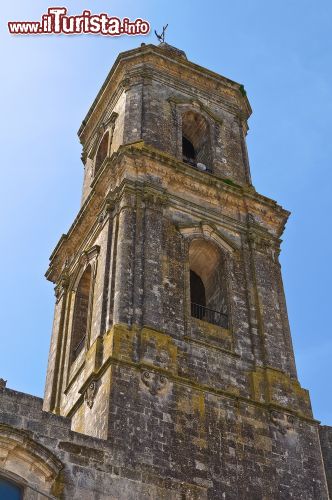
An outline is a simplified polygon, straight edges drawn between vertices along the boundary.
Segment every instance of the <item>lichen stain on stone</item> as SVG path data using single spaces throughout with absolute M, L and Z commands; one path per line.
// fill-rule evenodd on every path
M 206 426 L 205 409 L 205 397 L 204 393 L 190 393 L 177 399 L 176 428 L 177 432 L 181 434 L 187 433 L 189 429 L 191 429 L 190 434 L 192 443 L 199 448 L 206 448 L 207 446 Z

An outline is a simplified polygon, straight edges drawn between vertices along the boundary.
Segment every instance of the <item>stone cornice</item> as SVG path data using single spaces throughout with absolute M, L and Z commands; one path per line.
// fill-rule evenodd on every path
M 251 108 L 248 100 L 243 90 L 243 85 L 237 83 L 212 71 L 202 67 L 192 62 L 176 57 L 170 57 L 168 52 L 157 46 L 150 44 L 132 50 L 121 53 L 117 58 L 106 79 L 82 123 L 78 133 L 82 143 L 84 138 L 89 135 L 88 129 L 95 125 L 91 121 L 92 115 L 99 115 L 98 108 L 103 108 L 105 99 L 114 93 L 124 76 L 125 72 L 125 67 L 130 68 L 134 62 L 143 64 L 147 62 L 154 63 L 158 68 L 158 61 L 163 60 L 163 64 L 167 65 L 170 73 L 173 71 L 175 76 L 181 70 L 181 76 L 185 79 L 187 75 L 191 82 L 194 80 L 197 87 L 205 88 L 210 91 L 216 92 L 227 95 L 232 99 L 237 102 L 247 119 L 251 113 Z
M 35 441 L 32 437 L 32 433 L 28 431 L 15 428 L 0 422 L 0 432 L 2 440 L 7 440 L 12 443 L 16 448 L 21 450 L 35 460 L 35 467 L 39 465 L 44 468 L 45 473 L 49 475 L 52 479 L 56 478 L 59 473 L 64 467 L 62 463 L 49 449 Z M 8 447 L 8 452 L 11 450 Z
M 231 254 L 238 253 L 239 249 L 237 245 L 218 230 L 215 224 L 211 224 L 203 221 L 198 224 L 184 225 L 186 224 L 178 224 L 178 229 L 183 236 L 189 238 L 193 236 L 200 236 L 205 237 L 214 241 L 218 243 L 220 247 L 226 251 Z
M 188 87 L 188 81 L 183 79 L 183 75 L 173 75 L 159 69 L 156 66 L 144 64 L 133 67 L 130 71 L 126 72 L 128 83 L 127 89 L 135 85 L 151 83 L 153 81 L 157 82 L 164 86 L 166 86 L 182 94 L 192 94 L 192 98 L 188 98 L 188 101 L 198 101 L 197 96 L 197 91 L 201 97 L 206 99 L 210 104 L 214 104 L 227 112 L 237 116 L 246 122 L 248 115 L 242 112 L 237 101 L 234 99 L 230 100 L 230 96 L 227 94 L 223 94 L 210 88 L 197 87 L 191 83 Z M 176 100 L 169 97 L 168 101 L 170 102 Z
M 215 205 L 208 206 L 210 199 L 206 201 L 207 205 L 200 208 L 196 204 L 196 209 L 201 210 L 201 214 L 211 213 L 213 219 L 219 218 L 224 224 L 231 223 L 234 229 L 244 233 L 247 229 L 246 217 L 248 212 L 257 214 L 255 226 L 272 238 L 279 237 L 290 213 L 281 208 L 276 202 L 258 194 L 252 187 L 238 185 L 233 182 L 193 168 L 170 155 L 147 145 L 143 142 L 139 142 L 120 147 L 118 151 L 105 161 L 98 175 L 93 181 L 91 192 L 74 221 L 67 234 L 63 234 L 50 259 L 50 266 L 46 274 L 48 279 L 56 283 L 59 278 L 66 259 L 78 250 L 84 240 L 98 222 L 98 218 L 111 192 L 113 198 L 120 196 L 121 185 L 131 185 L 135 191 L 140 184 L 149 185 L 149 181 L 146 175 L 147 163 L 155 164 L 154 169 L 159 168 L 161 175 L 173 179 L 175 175 L 181 185 L 185 181 L 202 189 L 211 190 L 215 199 Z M 243 213 L 242 220 L 238 217 L 233 218 L 229 215 L 221 213 L 221 208 L 232 203 Z M 181 200 L 178 194 L 169 192 L 163 188 L 162 192 L 168 196 L 168 206 L 179 207 Z M 267 231 L 270 226 L 276 228 L 272 231 Z M 151 189 L 159 188 L 151 183 Z M 191 203 L 189 199 L 182 202 Z
M 177 106 L 186 105 L 188 104 L 197 107 L 207 115 L 214 121 L 222 125 L 223 121 L 220 116 L 218 116 L 214 113 L 198 99 L 197 98 L 185 99 L 180 99 L 175 97 L 171 97 L 167 99 L 170 103 L 174 103 Z
M 179 345 L 173 354 L 171 366 L 162 367 L 153 362 L 148 362 L 143 358 L 139 361 L 131 360 L 132 346 L 138 335 L 142 336 L 144 331 L 146 339 L 161 332 L 163 338 L 169 339 L 167 345 L 170 350 L 175 341 L 169 334 L 145 327 L 141 329 L 136 327 L 129 328 L 123 324 L 116 324 L 98 342 L 104 343 L 103 358 L 96 358 L 96 349 L 92 345 L 90 350 L 94 351 L 95 362 L 91 364 L 90 371 L 86 373 L 86 378 L 78 391 L 81 395 L 66 416 L 71 417 L 83 401 L 85 392 L 91 380 L 98 380 L 111 365 L 126 366 L 143 373 L 147 371 L 153 374 L 159 374 L 170 383 L 187 387 L 200 392 L 232 399 L 239 404 L 243 403 L 252 405 L 270 411 L 273 422 L 278 418 L 278 412 L 286 413 L 307 422 L 318 423 L 313 417 L 307 390 L 302 388 L 297 380 L 291 378 L 285 373 L 271 367 L 258 368 L 247 371 L 248 388 L 250 392 L 249 396 L 240 395 L 236 389 L 231 387 L 223 388 L 217 388 L 207 383 L 200 382 L 179 374 L 177 368 L 177 352 Z M 296 397 L 296 404 L 292 405 L 287 402 L 283 404 L 279 402 L 276 397 L 280 387 L 290 388 L 292 392 Z M 266 398 L 262 400 L 260 392 L 262 381 L 265 385 Z M 222 354 L 234 357 L 234 353 L 229 351 Z M 208 347 L 214 349 L 213 345 Z

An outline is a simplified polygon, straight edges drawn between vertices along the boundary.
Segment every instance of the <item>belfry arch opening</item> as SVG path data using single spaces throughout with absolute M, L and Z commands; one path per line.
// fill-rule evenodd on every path
M 109 132 L 107 131 L 104 135 L 98 147 L 96 155 L 95 164 L 94 174 L 96 175 L 105 159 L 108 155 L 109 145 Z
M 227 284 L 225 262 L 224 256 L 216 245 L 203 239 L 196 239 L 191 242 L 189 249 L 190 283 L 191 316 L 210 323 L 218 325 L 224 328 L 228 328 Z
M 212 163 L 211 154 L 210 127 L 206 119 L 200 114 L 193 111 L 187 111 L 182 116 L 182 160 L 186 163 L 203 171 L 212 171 L 211 164 Z
M 76 292 L 73 316 L 73 321 L 71 341 L 71 363 L 75 360 L 83 349 L 85 344 L 85 340 L 87 335 L 89 312 L 89 307 L 91 291 L 92 272 L 90 264 L 85 270 L 80 279 Z

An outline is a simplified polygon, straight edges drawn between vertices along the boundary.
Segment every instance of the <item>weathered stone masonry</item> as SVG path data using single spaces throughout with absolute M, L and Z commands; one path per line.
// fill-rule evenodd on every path
M 56 304 L 44 401 L 5 389 L 0 394 L 1 475 L 26 487 L 25 498 L 39 498 L 36 489 L 56 498 L 173 499 L 328 499 L 332 448 L 329 428 L 321 428 L 322 450 L 319 441 L 319 423 L 313 418 L 308 392 L 298 383 L 279 262 L 280 240 L 289 213 L 273 201 L 257 193 L 251 183 L 245 139 L 251 109 L 242 86 L 188 61 L 184 53 L 163 43 L 157 47 L 148 45 L 120 54 L 79 131 L 85 171 L 81 209 L 68 233 L 62 237 L 52 255 L 46 277 L 56 284 Z M 200 275 L 205 303 L 191 304 L 190 271 Z

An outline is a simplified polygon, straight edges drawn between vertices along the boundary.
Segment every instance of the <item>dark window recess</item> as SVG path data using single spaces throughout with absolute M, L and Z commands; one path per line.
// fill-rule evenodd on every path
M 194 271 L 190 270 L 190 286 L 191 302 L 200 306 L 205 307 L 206 305 L 206 301 L 205 288 L 202 280 Z
M 193 145 L 187 138 L 183 136 L 182 141 L 183 161 L 186 163 L 188 163 L 193 166 L 196 166 L 196 154 L 195 149 Z
M 182 161 L 202 171 L 211 172 L 212 158 L 210 136 L 210 128 L 208 123 L 204 117 L 200 114 L 190 110 L 186 112 L 182 115 Z
M 91 282 L 91 266 L 88 266 L 81 278 L 77 288 L 74 309 L 73 325 L 72 330 L 71 353 L 71 361 L 74 361 L 83 349 L 87 332 L 88 322 L 89 301 Z
M 215 245 L 203 239 L 196 239 L 191 242 L 189 250 L 190 278 L 190 288 L 191 316 L 205 322 L 217 325 L 227 329 L 229 327 L 228 315 L 225 264 L 223 255 Z
M 98 148 L 96 155 L 95 166 L 94 174 L 95 176 L 98 172 L 101 166 L 108 154 L 108 152 L 109 132 L 106 132 L 101 141 Z

